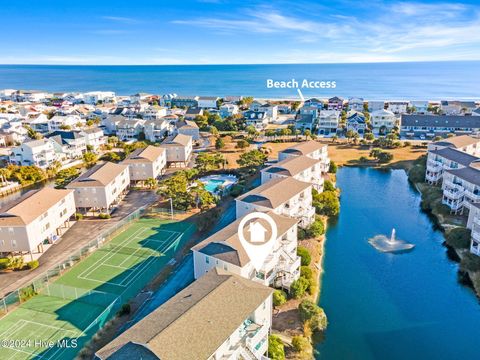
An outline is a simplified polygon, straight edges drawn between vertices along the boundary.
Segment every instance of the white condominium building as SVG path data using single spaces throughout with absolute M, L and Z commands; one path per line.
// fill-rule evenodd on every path
M 328 146 L 313 140 L 303 142 L 286 149 L 278 153 L 278 160 L 281 161 L 289 157 L 297 157 L 303 155 L 321 161 L 322 172 L 328 172 L 330 164 L 330 159 L 328 155 Z
M 311 183 L 314 189 L 322 193 L 323 189 L 324 179 L 322 175 L 322 161 L 302 155 L 297 157 L 289 157 L 265 169 L 261 170 L 261 182 L 263 184 L 273 179 L 292 177 L 300 181 Z
M 242 217 L 206 239 L 192 248 L 194 259 L 194 274 L 196 279 L 211 271 L 214 267 L 219 267 L 241 276 L 261 283 L 268 286 L 289 289 L 293 281 L 299 279 L 301 260 L 297 255 L 297 220 L 270 212 L 266 213 L 275 221 L 277 229 L 277 238 L 272 253 L 268 256 L 259 270 L 255 269 L 245 249 L 241 243 L 237 233 Z M 262 219 L 257 219 L 261 226 L 267 230 L 265 234 L 267 240 L 271 235 L 270 225 Z M 243 228 L 244 236 L 248 237 L 249 222 Z
M 45 188 L 28 192 L 19 199 L 6 207 L 0 209 L 0 252 L 5 253 L 14 252 L 12 253 L 26 252 L 30 253 L 37 252 L 43 252 L 42 244 L 46 240 L 52 243 L 58 238 L 61 233 L 61 228 L 68 228 L 69 219 L 75 214 L 75 206 L 73 190 L 62 190 L 45 187 Z
M 96 354 L 96 358 L 103 360 L 112 359 L 211 360 L 236 360 L 245 359 L 258 360 L 265 359 L 268 348 L 268 340 L 272 319 L 272 289 L 258 283 L 216 268 L 194 282 L 102 348 Z
M 75 190 L 74 194 L 75 198 L 76 207 L 85 211 L 90 209 L 97 210 L 109 210 L 114 205 L 118 203 L 126 192 L 130 184 L 129 167 L 128 165 L 105 162 L 92 168 L 67 185 L 67 188 Z
M 236 215 L 237 219 L 251 212 L 256 211 L 267 212 L 271 211 L 277 214 L 295 218 L 299 220 L 299 226 L 305 228 L 311 225 L 315 220 L 315 209 L 312 205 L 312 184 L 300 181 L 290 177 L 273 179 L 250 191 L 236 198 Z

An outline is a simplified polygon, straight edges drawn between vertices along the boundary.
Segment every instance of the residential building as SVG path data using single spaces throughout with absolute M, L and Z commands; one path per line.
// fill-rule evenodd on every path
M 292 177 L 300 181 L 311 183 L 314 189 L 320 192 L 323 191 L 324 178 L 321 170 L 325 170 L 321 160 L 315 159 L 302 155 L 303 156 L 289 157 L 281 161 L 262 170 L 261 171 L 261 182 L 263 184 L 273 179 Z
M 369 112 L 373 112 L 378 110 L 382 110 L 385 109 L 385 102 L 383 101 L 375 100 L 371 100 L 369 101 L 368 102 L 368 110 Z
M 86 120 L 77 115 L 55 115 L 49 120 L 48 125 L 48 131 L 50 132 L 68 129 L 73 129 L 78 128 L 80 124 L 84 125 Z
M 28 166 L 33 165 L 45 169 L 50 166 L 59 159 L 59 155 L 55 148 L 54 141 L 47 139 L 42 139 L 36 140 L 27 141 L 20 145 L 12 149 L 12 152 L 10 156 L 10 162 L 17 165 Z
M 198 107 L 198 103 L 199 97 L 197 96 L 177 96 L 173 98 L 172 97 L 171 102 L 172 106 L 190 108 L 190 107 L 194 108 Z
M 115 98 L 115 93 L 110 91 L 93 91 L 91 92 L 83 93 L 83 101 L 88 104 L 106 103 L 110 102 L 114 102 Z
M 277 229 L 277 237 L 272 251 L 257 271 L 254 266 L 239 238 L 238 233 L 239 225 L 243 218 L 238 219 L 198 244 L 192 248 L 194 260 L 194 275 L 196 280 L 216 267 L 226 269 L 233 273 L 268 286 L 289 289 L 292 282 L 300 278 L 300 259 L 297 255 L 297 220 L 270 212 L 266 214 L 274 221 Z M 268 229 L 265 235 L 268 239 L 272 236 L 270 226 L 264 219 L 255 219 L 263 228 Z M 248 232 L 249 226 L 253 221 L 244 225 L 244 232 Z
M 198 116 L 202 116 L 204 112 L 205 111 L 201 108 L 195 107 L 197 108 L 188 108 L 185 113 L 184 118 L 184 119 L 189 120 L 196 120 L 194 119 Z
M 440 107 L 442 111 L 445 115 L 458 115 L 471 114 L 475 109 L 477 107 L 475 102 L 473 101 L 441 101 L 440 106 Z
M 144 122 L 144 129 L 145 137 L 148 141 L 155 142 L 159 142 L 165 139 L 169 132 L 170 126 L 168 121 L 164 119 L 158 119 L 156 120 L 152 120 Z
M 278 160 L 281 161 L 287 158 L 294 157 L 298 157 L 303 155 L 309 157 L 313 159 L 320 160 L 321 169 L 323 173 L 328 172 L 330 164 L 330 159 L 328 155 L 328 146 L 313 140 L 309 140 L 311 141 L 302 142 L 286 149 L 278 153 Z
M 410 104 L 410 108 L 412 109 L 412 113 L 417 114 L 428 114 L 429 102 L 430 101 L 411 101 Z
M 318 134 L 326 136 L 332 135 L 336 135 L 339 128 L 340 116 L 340 111 L 336 110 L 321 110 L 318 116 Z
M 29 191 L 17 200 L 10 204 L 0 210 L 0 253 L 20 253 L 27 252 L 31 254 L 34 253 L 43 252 L 43 245 L 46 240 L 50 243 L 55 242 L 58 238 L 69 226 L 69 220 L 75 213 L 75 205 L 73 191 L 54 189 L 50 187 L 45 187 L 41 189 Z
M 97 152 L 100 150 L 101 146 L 105 145 L 107 142 L 107 138 L 104 134 L 103 130 L 99 128 L 95 127 L 91 127 L 93 128 L 87 128 L 82 130 L 80 133 L 85 139 L 86 145 L 87 147 L 92 149 L 93 152 Z
M 463 213 L 465 209 L 470 210 L 472 203 L 480 203 L 480 160 L 478 158 L 467 166 L 451 169 L 444 170 L 442 184 L 443 194 L 442 203 L 447 205 L 455 213 Z
M 478 159 L 477 157 L 462 151 L 456 149 L 452 147 L 439 147 L 441 148 L 430 150 L 428 152 L 426 170 L 426 182 L 432 184 L 439 184 L 443 179 L 444 170 L 463 168 L 469 166 L 470 164 Z
M 220 106 L 220 111 L 219 113 L 222 118 L 224 118 L 235 115 L 239 113 L 239 109 L 238 105 L 229 103 L 227 103 Z
M 462 135 L 480 133 L 480 117 L 472 116 L 446 115 L 410 115 L 402 114 L 401 119 L 401 136 L 411 137 L 432 138 L 437 136 L 441 136 L 445 137 L 449 134 Z
M 304 102 L 304 106 L 309 106 L 307 107 L 313 106 L 318 108 L 319 109 L 323 109 L 324 107 L 324 102 L 321 100 L 317 98 L 310 98 Z
M 66 187 L 74 190 L 75 202 L 77 208 L 86 211 L 90 209 L 95 211 L 109 211 L 115 205 L 119 203 L 123 196 L 127 191 L 130 183 L 129 166 L 124 164 L 117 164 L 110 162 L 105 163 L 94 166 L 76 179 L 69 183 Z
M 106 134 L 111 135 L 116 133 L 118 124 L 126 120 L 126 117 L 122 115 L 118 115 L 110 114 L 103 119 L 102 120 L 102 125 Z
M 348 106 L 350 110 L 362 112 L 364 111 L 364 99 L 362 98 L 354 98 L 354 97 L 348 99 Z
M 360 135 L 364 135 L 366 128 L 366 123 L 365 116 L 363 113 L 354 111 L 356 112 L 349 112 L 346 122 L 346 129 L 347 131 L 351 130 Z
M 76 131 L 55 131 L 45 136 L 50 139 L 56 142 L 61 148 L 63 153 L 66 157 L 70 159 L 74 159 L 81 158 L 87 150 L 86 143 L 86 139 L 80 132 Z
M 139 119 L 133 119 L 129 120 L 122 120 L 117 124 L 116 135 L 121 141 L 136 141 L 139 135 L 144 129 L 145 120 Z
M 236 217 L 239 218 L 251 212 L 256 211 L 267 212 L 272 211 L 277 214 L 292 217 L 299 220 L 299 226 L 306 228 L 314 222 L 315 218 L 315 210 L 312 204 L 312 184 L 296 180 L 292 177 L 273 179 L 236 198 Z
M 196 141 L 200 139 L 200 134 L 198 125 L 193 121 L 185 120 L 181 121 L 176 122 L 177 133 L 184 135 L 191 136 L 194 141 Z
M 145 148 L 140 148 L 135 150 L 130 154 L 127 157 L 122 163 L 129 166 L 130 180 L 136 182 L 141 181 L 145 181 L 150 178 L 156 179 L 162 175 L 166 167 L 166 152 L 165 148 L 150 145 Z
M 213 108 L 217 108 L 217 102 L 219 99 L 218 97 L 212 96 L 214 97 L 208 96 L 200 96 L 198 99 L 198 107 L 202 108 L 206 108 L 208 109 Z
M 467 135 L 459 135 L 461 136 L 448 137 L 444 139 L 434 142 L 428 143 L 428 151 L 434 150 L 438 150 L 446 148 L 452 148 L 477 157 L 480 157 L 480 138 Z
M 471 231 L 471 241 L 470 252 L 480 257 L 480 203 L 474 203 L 470 205 L 470 210 L 468 218 L 468 222 L 467 226 Z
M 343 99 L 336 96 L 329 99 L 328 100 L 327 106 L 327 110 L 342 110 L 343 108 L 343 104 L 344 100 Z
M 396 116 L 393 112 L 389 110 L 381 109 L 370 113 L 370 121 L 372 125 L 374 133 L 380 135 L 384 135 L 388 133 L 395 127 L 397 120 Z
M 306 130 L 310 130 L 311 132 L 314 128 L 316 123 L 316 118 L 313 114 L 301 113 L 296 116 L 295 123 L 295 127 L 297 130 L 301 130 L 303 132 Z
M 395 114 L 402 114 L 407 113 L 408 109 L 410 104 L 409 101 L 388 101 L 387 104 L 387 109 Z
M 264 129 L 268 124 L 270 119 L 269 118 L 265 112 L 249 110 L 244 112 L 245 122 L 247 126 L 253 126 L 258 129 Z
M 96 352 L 96 358 L 102 360 L 141 359 L 182 360 L 235 360 L 243 359 L 262 360 L 268 349 L 268 337 L 271 325 L 272 309 L 272 289 L 221 269 L 215 268 L 178 293 L 151 313 Z
M 191 136 L 181 134 L 177 134 L 176 136 L 168 138 L 162 143 L 161 147 L 165 148 L 166 154 L 167 164 L 170 166 L 187 166 L 191 156 L 193 147 L 193 140 Z

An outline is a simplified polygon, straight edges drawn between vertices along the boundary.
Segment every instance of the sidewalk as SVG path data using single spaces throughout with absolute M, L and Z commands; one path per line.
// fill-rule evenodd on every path
M 124 218 L 140 207 L 154 203 L 158 198 L 157 194 L 152 191 L 131 191 L 124 199 L 112 216 L 112 218 L 107 220 L 87 220 L 77 221 L 61 238 L 58 242 L 50 247 L 39 259 L 39 267 L 30 271 L 26 270 L 0 274 L 0 298 L 15 290 L 29 283 L 35 278 L 54 266 L 60 263 L 71 255 L 96 238 L 106 230 L 112 227 Z

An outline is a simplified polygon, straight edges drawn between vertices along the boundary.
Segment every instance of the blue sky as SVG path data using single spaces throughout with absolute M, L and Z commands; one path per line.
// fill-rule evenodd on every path
M 76 1 L 38 0 L 16 1 L 0 0 L 0 28 L 3 34 L 0 63 L 7 64 L 228 64 L 251 63 L 312 63 L 458 60 L 480 60 L 480 6 L 477 1 L 452 2 L 364 1 L 339 0 L 331 1 L 228 1 L 224 0 L 154 1 L 137 0 L 133 1 L 89 0 Z

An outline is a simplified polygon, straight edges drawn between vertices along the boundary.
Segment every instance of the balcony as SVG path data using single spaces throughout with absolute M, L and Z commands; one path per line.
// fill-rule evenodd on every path
M 470 252 L 475 255 L 480 256 L 480 241 L 476 242 L 473 238 L 471 242 Z
M 430 160 L 428 160 L 427 163 L 427 170 L 433 172 L 437 172 L 442 171 L 443 167 L 443 164 L 439 162 Z
M 426 180 L 431 182 L 435 182 L 439 181 L 442 177 L 442 176 L 441 172 L 433 173 L 431 173 L 427 172 L 425 178 Z
M 464 195 L 469 198 L 471 201 L 475 203 L 480 202 L 480 194 L 478 192 L 476 193 L 469 190 L 465 190 Z

